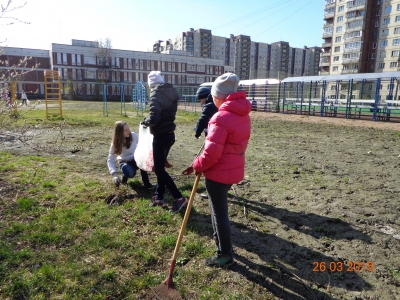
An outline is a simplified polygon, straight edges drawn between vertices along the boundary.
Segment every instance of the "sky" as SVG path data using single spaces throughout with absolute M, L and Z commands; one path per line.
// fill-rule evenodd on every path
M 194 29 L 210 29 L 213 35 L 227 37 L 231 34 L 237 35 L 242 34 L 250 36 L 252 41 L 267 43 L 282 41 L 290 42 L 290 47 L 321 46 L 324 8 L 324 0 L 178 0 L 111 0 L 12 0 L 11 7 L 25 5 L 6 14 L 0 15 L 0 46 L 40 49 L 50 50 L 51 43 L 71 44 L 72 39 L 95 41 L 109 38 L 113 49 L 144 51 L 152 47 L 153 43 L 158 40 L 174 39 L 178 34 Z M 12 25 L 6 25 L 11 21 L 10 17 L 18 18 Z M 0 4 L 4 6 L 8 0 L 0 0 Z

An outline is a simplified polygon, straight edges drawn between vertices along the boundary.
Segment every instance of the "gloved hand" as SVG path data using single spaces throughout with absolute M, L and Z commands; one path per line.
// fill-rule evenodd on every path
M 143 127 L 145 129 L 148 127 L 145 121 L 146 121 L 146 119 L 145 117 L 141 123 L 140 123 Z
M 116 173 L 115 172 L 112 176 L 112 180 L 114 184 L 114 185 L 118 187 L 121 183 L 121 181 Z

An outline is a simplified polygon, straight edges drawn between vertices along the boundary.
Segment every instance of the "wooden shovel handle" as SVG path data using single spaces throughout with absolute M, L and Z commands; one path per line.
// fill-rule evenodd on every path
M 172 261 L 175 261 L 177 257 L 182 241 L 184 233 L 190 214 L 193 203 L 194 198 L 199 182 L 201 176 L 200 172 L 198 175 L 197 173 L 195 180 L 188 203 L 186 209 L 186 210 L 181 227 L 176 244 L 172 258 Z

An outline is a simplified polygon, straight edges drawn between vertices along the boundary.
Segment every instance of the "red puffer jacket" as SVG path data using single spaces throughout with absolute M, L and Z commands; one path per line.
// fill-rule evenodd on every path
M 206 138 L 204 151 L 200 156 L 195 159 L 193 166 L 197 172 L 203 172 L 204 176 L 209 179 L 224 184 L 232 184 L 240 182 L 244 178 L 245 152 L 250 137 L 251 125 L 249 114 L 252 108 L 250 102 L 246 98 L 246 92 L 240 91 L 229 95 L 221 106 L 218 111 L 210 120 L 208 126 L 208 134 Z

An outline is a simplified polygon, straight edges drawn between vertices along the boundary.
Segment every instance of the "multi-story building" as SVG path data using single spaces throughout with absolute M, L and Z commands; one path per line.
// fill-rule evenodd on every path
M 339 0 L 326 0 L 325 3 L 323 36 L 324 42 L 322 45 L 323 51 L 320 62 L 321 71 L 320 75 L 333 74 L 359 73 L 374 72 L 397 71 L 399 67 L 400 31 L 400 0 L 353 0 L 349 1 Z
M 269 77 L 274 78 L 283 79 L 289 76 L 289 61 L 290 47 L 288 42 L 280 41 L 271 44 L 271 55 L 270 70 Z
M 18 95 L 23 89 L 30 96 L 29 94 L 44 94 L 44 70 L 51 68 L 49 51 L 47 50 L 6 47 L 0 56 L 0 61 L 7 61 L 9 65 L 0 64 L 0 78 L 3 74 L 5 82 L 3 82 L 1 88 L 9 88 L 8 83 L 13 79 L 16 83 L 16 88 Z M 21 64 L 20 62 L 25 60 L 25 58 L 28 58 L 26 64 Z M 15 78 L 13 72 L 16 71 L 19 75 Z
M 205 57 L 197 57 L 189 56 L 187 52 L 167 49 L 160 53 L 113 49 L 106 49 L 99 47 L 98 43 L 92 41 L 72 40 L 72 44 L 51 44 L 50 50 L 42 50 L 6 47 L 0 59 L 12 62 L 17 62 L 27 56 L 32 56 L 25 69 L 17 68 L 18 71 L 26 70 L 34 65 L 39 64 L 36 69 L 16 79 L 17 91 L 24 90 L 44 95 L 44 69 L 58 70 L 61 78 L 62 88 L 62 94 L 74 96 L 90 97 L 102 95 L 104 85 L 107 85 L 107 95 L 119 95 L 122 82 L 124 86 L 124 93 L 129 95 L 136 81 L 146 82 L 148 73 L 153 70 L 158 70 L 162 71 L 165 81 L 178 86 L 191 86 L 195 87 L 206 81 L 214 81 L 217 77 L 225 72 L 224 60 Z M 0 73 L 8 72 L 6 67 L 0 66 Z
M 189 31 L 183 32 L 176 37 L 170 44 L 177 50 L 187 51 L 189 55 L 196 57 L 209 57 L 224 60 L 225 70 L 235 72 L 242 79 L 269 78 L 267 77 L 283 78 L 296 75 L 317 75 L 319 70 L 319 55 L 321 48 L 317 47 L 307 48 L 296 50 L 291 50 L 288 42 L 281 41 L 276 43 L 269 44 L 252 41 L 250 36 L 242 35 L 236 35 L 231 34 L 229 38 L 212 35 L 211 30 L 203 29 L 194 30 L 192 27 Z M 163 48 L 163 41 L 158 41 L 153 45 L 154 53 Z M 297 62 L 291 62 L 292 57 Z M 296 51 L 294 56 L 291 51 Z

